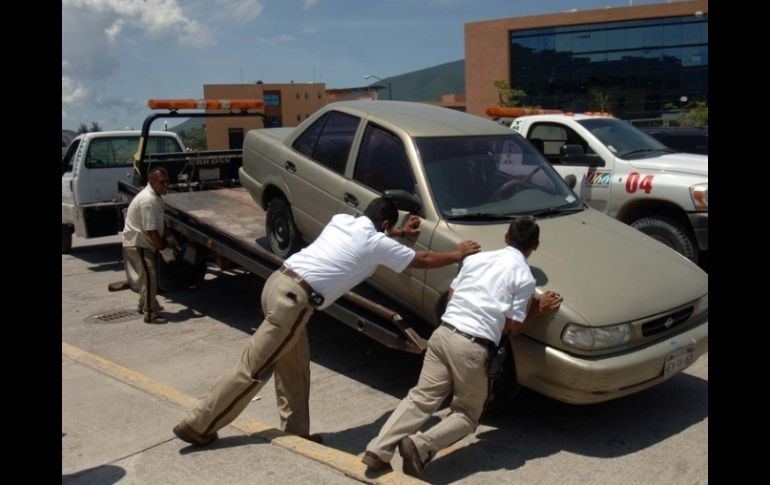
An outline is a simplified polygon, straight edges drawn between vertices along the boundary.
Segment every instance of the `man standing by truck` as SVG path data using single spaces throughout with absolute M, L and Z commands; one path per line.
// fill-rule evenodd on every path
M 158 315 L 162 308 L 157 300 L 157 272 L 156 251 L 160 251 L 165 260 L 170 261 L 174 260 L 173 252 L 169 247 L 165 238 L 171 235 L 165 226 L 163 196 L 167 193 L 169 185 L 168 172 L 162 168 L 155 168 L 149 174 L 147 186 L 133 198 L 127 210 L 122 238 L 126 256 L 131 266 L 138 269 L 139 299 L 138 310 L 144 314 L 144 323 L 159 324 L 167 323 L 167 319 Z
M 282 430 L 319 442 L 317 437 L 309 435 L 309 390 L 310 382 L 309 347 L 305 326 L 316 308 L 323 309 L 375 272 L 380 264 L 400 273 L 408 267 L 419 268 L 436 268 L 461 262 L 466 256 L 477 253 L 481 247 L 473 241 L 461 241 L 453 252 L 416 251 L 386 236 L 401 237 L 418 235 L 420 218 L 412 214 L 402 228 L 394 228 L 399 213 L 394 202 L 384 198 L 376 198 L 370 203 L 362 216 L 356 217 L 346 214 L 335 215 L 312 244 L 285 260 L 284 264 L 266 280 L 261 297 L 262 310 L 265 316 L 236 365 L 221 378 L 204 400 L 172 430 L 178 438 L 195 446 L 205 446 L 218 438 L 217 431 L 231 422 L 238 416 L 274 373 Z

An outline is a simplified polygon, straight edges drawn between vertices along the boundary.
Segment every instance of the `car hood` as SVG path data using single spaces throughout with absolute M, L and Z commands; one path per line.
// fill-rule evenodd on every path
M 562 305 L 565 314 L 578 323 L 591 326 L 601 326 L 634 320 L 667 311 L 708 294 L 708 275 L 697 266 L 670 248 L 632 228 L 590 208 L 579 213 L 538 220 L 541 231 L 539 248 L 528 259 L 539 289 L 559 292 L 564 298 Z M 452 223 L 448 226 L 463 239 L 471 239 L 481 244 L 483 250 L 492 250 L 501 248 L 507 224 L 480 225 L 461 225 Z
M 657 170 L 663 170 L 671 172 L 678 172 L 699 175 L 708 176 L 708 156 L 702 155 L 683 153 L 673 153 L 663 155 L 659 157 L 651 158 L 628 160 L 627 161 L 631 166 L 638 169 Z

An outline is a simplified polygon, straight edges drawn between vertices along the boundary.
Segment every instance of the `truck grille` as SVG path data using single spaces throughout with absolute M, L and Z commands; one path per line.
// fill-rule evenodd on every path
M 643 324 L 642 329 L 642 334 L 644 337 L 651 336 L 675 327 L 688 320 L 693 313 L 694 307 L 688 307 L 663 316 Z

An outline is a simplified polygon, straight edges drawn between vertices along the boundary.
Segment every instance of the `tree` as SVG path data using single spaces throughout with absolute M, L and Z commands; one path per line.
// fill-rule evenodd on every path
M 609 112 L 610 106 L 609 99 L 609 95 L 599 88 L 594 88 L 591 90 L 591 94 L 596 111 L 597 110 L 600 112 L 605 113 Z
M 180 138 L 182 138 L 184 144 L 187 148 L 195 150 L 205 150 L 207 146 L 205 127 L 193 128 L 188 130 L 184 130 L 179 133 Z
M 495 80 L 494 85 L 498 91 L 498 104 L 503 107 L 514 107 L 519 103 L 520 99 L 526 96 L 526 92 L 522 90 L 512 88 L 507 80 Z
M 708 107 L 706 101 L 696 101 L 693 103 L 689 103 L 684 109 L 682 113 L 680 122 L 682 126 L 708 126 Z
M 89 131 L 93 132 L 97 132 L 102 131 L 102 127 L 100 126 L 98 122 L 94 121 L 91 124 L 90 130 Z
M 78 134 L 82 134 L 90 132 L 97 132 L 102 131 L 102 128 L 97 121 L 92 121 L 90 129 L 85 123 L 81 123 L 77 131 Z

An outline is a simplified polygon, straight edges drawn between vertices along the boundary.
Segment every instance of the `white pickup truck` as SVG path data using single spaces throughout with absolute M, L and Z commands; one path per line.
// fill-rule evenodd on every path
M 128 204 L 117 200 L 118 181 L 131 182 L 134 175 L 133 161 L 137 148 L 140 131 L 104 131 L 86 133 L 78 136 L 71 142 L 62 160 L 62 253 L 68 253 L 71 249 L 73 232 L 83 238 L 91 238 L 112 235 L 122 230 L 122 209 Z M 175 133 L 162 131 L 153 131 L 149 138 L 147 153 L 173 153 L 185 151 L 182 141 Z
M 519 117 L 516 109 L 497 108 L 486 112 L 491 116 L 515 116 L 510 127 L 529 140 L 548 160 L 556 170 L 588 205 L 622 221 L 673 248 L 694 262 L 698 262 L 700 254 L 708 251 L 708 157 L 689 153 L 677 153 L 628 123 L 605 114 L 552 114 L 530 114 Z

